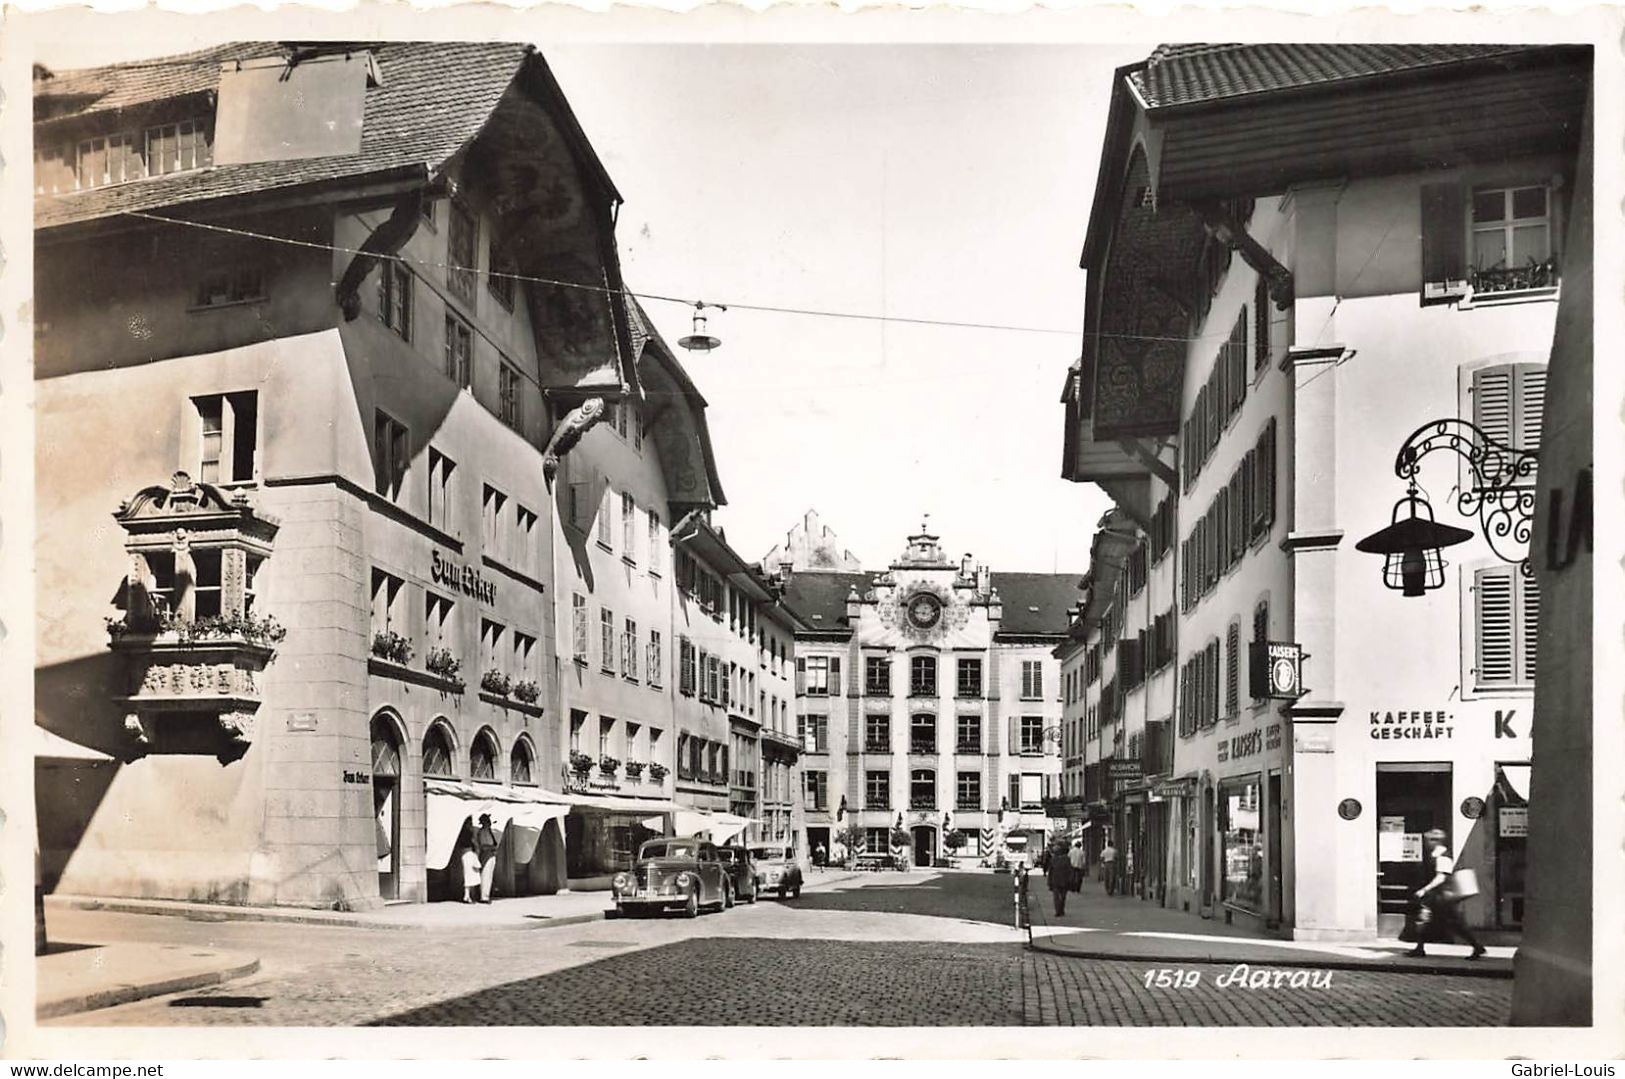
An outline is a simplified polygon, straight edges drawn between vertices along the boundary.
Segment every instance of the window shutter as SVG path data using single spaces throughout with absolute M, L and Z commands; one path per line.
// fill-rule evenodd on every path
M 796 661 L 796 691 L 798 695 L 805 693 L 806 675 L 806 662 L 805 658 L 798 658 Z
M 1227 645 L 1228 650 L 1227 683 L 1225 702 L 1226 716 L 1233 716 L 1239 713 L 1239 660 L 1240 632 L 1239 623 L 1233 622 L 1229 625 Z
M 841 659 L 832 657 L 829 661 L 829 696 L 841 696 Z
M 1521 449 L 1533 452 L 1539 450 L 1547 368 L 1543 364 L 1518 364 L 1515 370 L 1517 396 L 1516 403 L 1516 428 L 1514 445 Z
M 1515 439 L 1513 402 L 1515 365 L 1506 364 L 1478 369 L 1473 374 L 1473 422 L 1492 440 L 1510 446 Z
M 1536 679 L 1539 602 L 1538 582 L 1534 576 L 1524 576 L 1518 571 L 1517 574 L 1521 603 L 1519 662 L 1519 680 L 1532 686 Z
M 1276 474 L 1276 422 L 1273 417 L 1266 427 L 1263 442 L 1262 456 L 1263 474 L 1265 482 L 1263 505 L 1264 511 L 1263 526 L 1266 531 L 1272 527 L 1275 520 L 1277 479 Z
M 1423 300 L 1454 298 L 1466 282 L 1466 223 L 1463 188 L 1457 183 L 1423 185 L 1421 193 Z
M 1515 636 L 1514 601 L 1514 576 L 1518 568 L 1509 566 L 1497 566 L 1479 570 L 1475 574 L 1476 607 L 1477 667 L 1476 683 L 1481 686 L 1512 683 L 1515 679 L 1517 651 Z
M 1254 372 L 1264 369 L 1267 365 L 1270 357 L 1270 300 L 1267 281 L 1260 275 L 1255 287 L 1254 310 Z
M 1019 718 L 1015 716 L 1006 716 L 1005 720 L 1007 727 L 1008 752 L 1014 756 L 1020 752 L 1019 740 L 1019 731 L 1020 725 Z M 1014 802 L 1011 807 L 1014 808 Z

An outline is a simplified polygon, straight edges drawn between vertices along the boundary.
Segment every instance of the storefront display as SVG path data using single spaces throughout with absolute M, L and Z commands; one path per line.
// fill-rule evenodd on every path
M 1260 822 L 1261 792 L 1258 777 L 1249 777 L 1221 781 L 1219 795 L 1220 822 L 1223 859 L 1223 882 L 1222 901 L 1252 911 L 1261 911 L 1264 876 L 1264 850 Z

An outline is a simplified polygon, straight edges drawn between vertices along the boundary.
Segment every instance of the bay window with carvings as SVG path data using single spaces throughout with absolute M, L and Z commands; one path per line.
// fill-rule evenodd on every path
M 270 553 L 279 524 L 256 510 L 246 490 L 228 495 L 213 484 L 195 482 L 186 472 L 176 472 L 169 485 L 144 488 L 114 515 L 126 535 L 127 571 L 116 602 L 122 613 L 106 620 L 112 646 L 124 665 L 128 691 L 117 699 L 125 706 L 130 760 L 150 752 L 214 752 L 223 762 L 241 756 L 251 742 L 260 699 L 258 679 L 286 631 L 255 606 L 256 576 Z

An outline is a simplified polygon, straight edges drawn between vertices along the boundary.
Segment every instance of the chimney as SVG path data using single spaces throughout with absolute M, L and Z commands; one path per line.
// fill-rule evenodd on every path
M 989 569 L 985 564 L 977 567 L 977 590 L 978 594 L 986 596 L 991 590 L 991 574 Z
M 860 619 L 863 601 L 854 585 L 849 591 L 846 601 L 846 616 L 849 623 L 855 623 Z

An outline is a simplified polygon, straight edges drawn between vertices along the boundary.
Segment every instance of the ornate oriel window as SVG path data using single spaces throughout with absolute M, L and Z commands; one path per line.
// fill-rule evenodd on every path
M 214 753 L 223 763 L 241 756 L 252 742 L 260 696 L 258 680 L 285 631 L 255 603 L 256 575 L 270 554 L 278 523 L 256 511 L 246 490 L 228 496 L 212 484 L 194 482 L 186 472 L 176 472 L 169 486 L 146 487 L 114 514 L 126 534 L 127 574 L 117 602 L 124 615 L 108 620 L 111 647 L 125 658 L 127 693 L 118 699 L 125 705 L 130 760 L 148 753 Z

